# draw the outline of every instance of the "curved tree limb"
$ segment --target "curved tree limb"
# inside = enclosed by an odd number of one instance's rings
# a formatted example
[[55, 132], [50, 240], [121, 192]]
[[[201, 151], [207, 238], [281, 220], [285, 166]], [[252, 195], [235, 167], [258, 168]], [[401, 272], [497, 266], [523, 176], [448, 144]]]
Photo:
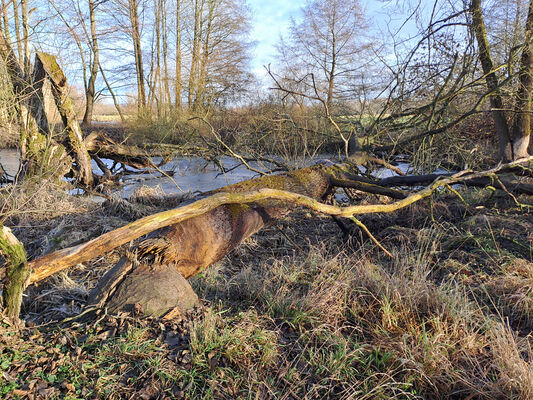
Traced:
[[282, 205], [286, 203], [305, 207], [314, 211], [334, 216], [350, 218], [356, 215], [375, 213], [389, 213], [408, 206], [429, 196], [440, 187], [459, 183], [489, 176], [505, 168], [531, 161], [533, 156], [510, 163], [501, 165], [490, 170], [476, 173], [465, 171], [444, 178], [440, 177], [425, 188], [397, 201], [386, 204], [380, 204], [358, 205], [343, 207], [325, 204], [305, 195], [276, 189], [265, 188], [248, 192], [222, 192], [181, 207], [142, 218], [129, 224], [98, 237], [86, 243], [49, 254], [29, 262], [28, 266], [34, 270], [29, 283], [35, 283], [57, 272], [110, 251], [128, 242], [155, 230], [200, 216], [224, 205], [233, 204], [243, 205], [252, 203]]

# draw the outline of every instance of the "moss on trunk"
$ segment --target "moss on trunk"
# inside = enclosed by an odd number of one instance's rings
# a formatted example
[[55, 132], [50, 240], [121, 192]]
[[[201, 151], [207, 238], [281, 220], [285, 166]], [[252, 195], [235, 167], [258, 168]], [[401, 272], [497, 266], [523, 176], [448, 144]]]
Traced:
[[20, 313], [22, 298], [22, 294], [28, 283], [31, 271], [27, 264], [26, 253], [24, 247], [11, 232], [9, 228], [0, 225], [0, 252], [4, 258], [5, 278], [3, 293], [4, 306], [6, 315], [13, 320], [17, 320]]

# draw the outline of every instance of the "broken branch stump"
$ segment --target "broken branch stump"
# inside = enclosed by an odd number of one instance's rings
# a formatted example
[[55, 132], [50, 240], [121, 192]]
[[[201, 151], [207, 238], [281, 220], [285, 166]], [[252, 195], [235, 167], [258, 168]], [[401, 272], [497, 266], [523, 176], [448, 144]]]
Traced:
[[31, 268], [27, 265], [26, 253], [24, 247], [20, 241], [14, 236], [9, 228], [4, 226], [0, 225], [0, 253], [4, 258], [5, 278], [3, 292], [3, 297], [5, 312], [8, 318], [17, 321], [20, 313], [23, 292], [29, 282], [29, 278], [31, 273]]

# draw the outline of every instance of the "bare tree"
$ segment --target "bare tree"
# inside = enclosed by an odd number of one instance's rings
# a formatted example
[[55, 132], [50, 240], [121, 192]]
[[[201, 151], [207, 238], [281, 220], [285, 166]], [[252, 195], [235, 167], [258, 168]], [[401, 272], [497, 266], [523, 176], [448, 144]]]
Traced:
[[28, 0], [21, 0], [21, 7], [22, 23], [23, 35], [22, 42], [24, 58], [23, 57], [24, 73], [28, 76], [31, 72], [30, 54], [29, 35], [29, 27]]
[[[479, 55], [488, 89], [493, 93], [490, 98], [492, 109], [492, 114], [495, 121], [495, 125], [500, 144], [500, 159], [517, 159], [527, 156], [530, 136], [531, 124], [533, 77], [533, 0], [529, 4], [529, 9], [525, 25], [524, 36], [521, 52], [518, 75], [519, 79], [517, 88], [514, 92], [514, 111], [512, 116], [508, 117], [505, 112], [505, 106], [499, 89], [501, 84], [497, 75], [491, 53], [480, 0], [472, 0], [470, 4], [470, 10], [472, 17], [471, 27], [475, 34], [479, 49]], [[510, 126], [509, 121], [513, 121]]]
[[508, 123], [504, 111], [503, 100], [500, 93], [499, 84], [491, 54], [488, 39], [481, 8], [481, 0], [472, 0], [471, 5], [472, 23], [471, 25], [477, 40], [479, 51], [479, 57], [485, 77], [488, 89], [493, 93], [490, 97], [490, 102], [493, 109], [493, 116], [497, 135], [500, 146], [500, 156], [504, 158], [511, 158], [510, 147], [510, 136]]
[[23, 59], [23, 53], [21, 36], [20, 27], [20, 22], [19, 9], [17, 0], [11, 0], [12, 2], [13, 8], [14, 24], [15, 26], [16, 44], [18, 52], [18, 59], [20, 63]]
[[96, 5], [95, 0], [88, 0], [89, 13], [91, 53], [92, 56], [90, 62], [90, 74], [89, 79], [86, 85], [86, 91], [85, 89], [86, 98], [85, 111], [82, 124], [86, 126], [91, 125], [92, 121], [96, 92], [96, 81], [99, 69], [99, 55], [98, 38], [96, 28]]
[[194, 95], [196, 92], [198, 69], [199, 70], [200, 51], [201, 45], [200, 47], [203, 23], [203, 13], [205, 0], [194, 0], [193, 4], [193, 29], [192, 46], [191, 63], [189, 71], [188, 100], [189, 109], [193, 107]]
[[188, 102], [191, 109], [196, 110], [207, 108], [216, 103], [235, 96], [242, 91], [249, 81], [249, 77], [247, 72], [250, 46], [247, 36], [250, 28], [250, 16], [245, 3], [241, 0], [222, 1], [218, 0], [195, 0], [193, 19], [194, 26], [191, 46], [192, 50], [188, 92]]
[[181, 33], [182, 5], [182, 0], [176, 0], [176, 32], [175, 55], [175, 108], [177, 112], [181, 109], [182, 83], [182, 37]]
[[140, 25], [138, 13], [138, 0], [128, 0], [128, 8], [131, 27], [131, 36], [133, 43], [135, 62], [137, 83], [138, 95], [137, 102], [138, 100], [138, 113], [142, 115], [146, 108], [146, 98], [144, 82], [144, 70], [141, 43]]
[[365, 50], [369, 48], [369, 42], [364, 33], [367, 25], [359, 0], [315, 0], [307, 3], [302, 9], [303, 17], [301, 21], [297, 23], [293, 20], [291, 24], [289, 38], [280, 44], [285, 64], [298, 65], [300, 76], [289, 76], [294, 80], [307, 84], [309, 90], [315, 91], [310, 80], [303, 79], [305, 75], [313, 74], [314, 83], [330, 108], [335, 99], [344, 99], [348, 96], [353, 96], [353, 92], [347, 93], [357, 74], [368, 63], [362, 62]]
[[515, 99], [515, 115], [511, 133], [513, 157], [515, 159], [526, 157], [529, 155], [528, 150], [530, 138], [531, 128], [532, 96], [533, 86], [533, 0], [530, 0], [529, 9], [527, 17], [524, 38], [524, 43], [520, 61], [519, 72], [519, 81]]
[[11, 44], [10, 26], [8, 12], [6, 0], [1, 0], [2, 13], [3, 25], [4, 34], [7, 41], [7, 42]]

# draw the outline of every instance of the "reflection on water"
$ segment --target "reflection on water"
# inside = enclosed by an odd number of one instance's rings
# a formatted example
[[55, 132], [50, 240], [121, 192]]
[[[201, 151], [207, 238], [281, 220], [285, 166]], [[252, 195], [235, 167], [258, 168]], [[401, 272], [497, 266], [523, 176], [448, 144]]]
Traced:
[[[128, 197], [138, 188], [142, 186], [155, 187], [160, 187], [164, 193], [171, 194], [183, 192], [207, 191], [259, 176], [256, 172], [251, 171], [234, 159], [229, 157], [222, 157], [219, 161], [226, 171], [222, 173], [218, 166], [202, 158], [194, 157], [177, 157], [161, 168], [165, 171], [171, 171], [172, 177], [163, 176], [158, 172], [148, 172], [137, 174], [125, 174], [121, 180], [122, 187], [116, 191], [121, 191], [122, 197]], [[0, 162], [9, 175], [13, 175], [17, 172], [19, 164], [19, 154], [16, 150], [8, 149], [0, 149]], [[333, 156], [321, 155], [320, 157], [306, 162], [307, 165], [326, 161], [339, 162]], [[385, 169], [376, 170], [375, 176], [381, 179], [395, 174], [392, 171]], [[267, 172], [271, 166], [258, 162], [250, 162], [253, 168]], [[405, 172], [410, 164], [401, 163], [397, 166]], [[109, 169], [114, 163], [110, 160], [103, 159]], [[93, 170], [97, 173], [101, 173], [97, 166], [93, 160]], [[153, 161], [157, 164], [161, 159], [156, 157]]]
[[[207, 191], [255, 177], [257, 174], [249, 170], [243, 166], [238, 166], [238, 162], [228, 157], [223, 157], [220, 161], [226, 172], [221, 172], [220, 168], [213, 164], [201, 158], [191, 157], [178, 157], [161, 168], [165, 171], [172, 171], [173, 176], [166, 177], [157, 172], [145, 173], [138, 175], [125, 175], [123, 179], [123, 196], [127, 197], [137, 188], [141, 186], [160, 187], [164, 192], [169, 194], [189, 191], [193, 192], [198, 191]], [[269, 167], [255, 163], [254, 167], [262, 171]], [[153, 161], [159, 162], [157, 158]]]

